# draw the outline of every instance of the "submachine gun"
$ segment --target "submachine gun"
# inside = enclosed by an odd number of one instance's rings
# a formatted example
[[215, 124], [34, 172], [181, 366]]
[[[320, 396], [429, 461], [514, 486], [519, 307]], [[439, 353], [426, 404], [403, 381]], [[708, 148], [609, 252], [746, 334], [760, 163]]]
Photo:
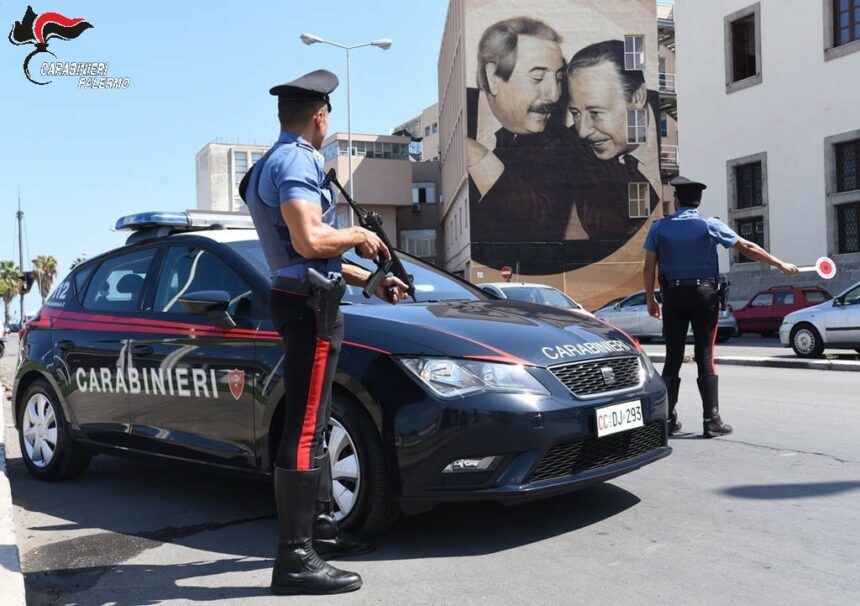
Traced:
[[335, 185], [356, 215], [360, 226], [372, 232], [378, 236], [389, 250], [390, 258], [386, 259], [381, 253], [374, 260], [378, 268], [368, 279], [362, 291], [365, 298], [370, 298], [383, 278], [390, 273], [407, 285], [407, 294], [417, 303], [413, 275], [408, 273], [397, 255], [382, 226], [383, 221], [381, 216], [376, 212], [367, 210], [354, 201], [345, 190], [337, 178], [335, 169], [330, 169], [320, 187], [325, 189], [330, 183]]

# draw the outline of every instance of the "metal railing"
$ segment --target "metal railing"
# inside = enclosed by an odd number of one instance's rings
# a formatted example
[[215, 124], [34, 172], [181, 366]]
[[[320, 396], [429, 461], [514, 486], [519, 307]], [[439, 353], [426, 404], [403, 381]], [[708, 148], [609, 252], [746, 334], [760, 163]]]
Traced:
[[664, 94], [676, 94], [676, 74], [660, 72], [658, 76], [659, 88], [660, 92]]
[[679, 168], [679, 147], [676, 145], [661, 145], [660, 154], [660, 164], [662, 168]]

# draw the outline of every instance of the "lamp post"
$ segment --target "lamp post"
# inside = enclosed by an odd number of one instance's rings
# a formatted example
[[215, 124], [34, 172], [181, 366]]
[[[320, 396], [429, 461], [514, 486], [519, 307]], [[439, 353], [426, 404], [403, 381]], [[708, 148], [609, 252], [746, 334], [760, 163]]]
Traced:
[[[374, 46], [386, 50], [392, 46], [392, 40], [387, 38], [374, 40], [370, 42], [349, 46], [340, 44], [326, 40], [310, 33], [302, 33], [300, 38], [304, 44], [309, 45], [319, 43], [326, 44], [346, 50], [347, 78], [347, 108], [348, 130], [348, 160], [349, 194], [354, 200], [353, 187], [352, 152], [351, 111], [350, 66], [350, 51], [357, 48], [368, 46]], [[354, 221], [352, 212], [348, 212], [348, 225], [353, 227]]]

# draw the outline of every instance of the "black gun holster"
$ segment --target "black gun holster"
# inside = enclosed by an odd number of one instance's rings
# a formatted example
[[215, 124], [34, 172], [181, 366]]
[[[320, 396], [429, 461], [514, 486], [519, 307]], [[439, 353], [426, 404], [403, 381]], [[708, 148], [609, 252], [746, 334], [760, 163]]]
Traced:
[[307, 287], [309, 292], [307, 304], [315, 312], [317, 320], [317, 336], [321, 339], [330, 341], [333, 337], [338, 318], [340, 302], [346, 291], [346, 283], [342, 276], [338, 275], [334, 278], [328, 279], [312, 268], [308, 268], [303, 284]]

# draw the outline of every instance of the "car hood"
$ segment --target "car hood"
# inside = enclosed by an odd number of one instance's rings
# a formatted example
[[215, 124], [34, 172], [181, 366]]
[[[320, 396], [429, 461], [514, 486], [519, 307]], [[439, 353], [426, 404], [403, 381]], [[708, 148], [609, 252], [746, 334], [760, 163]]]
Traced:
[[788, 314], [784, 317], [784, 322], [795, 322], [800, 319], [810, 317], [818, 313], [821, 313], [833, 308], [833, 298], [824, 302], [795, 311]]
[[582, 314], [511, 300], [423, 303], [401, 303], [394, 307], [386, 305], [359, 305], [342, 307], [346, 320], [345, 343], [391, 354], [460, 357], [541, 366], [637, 353], [637, 344], [620, 330], [606, 323]]

